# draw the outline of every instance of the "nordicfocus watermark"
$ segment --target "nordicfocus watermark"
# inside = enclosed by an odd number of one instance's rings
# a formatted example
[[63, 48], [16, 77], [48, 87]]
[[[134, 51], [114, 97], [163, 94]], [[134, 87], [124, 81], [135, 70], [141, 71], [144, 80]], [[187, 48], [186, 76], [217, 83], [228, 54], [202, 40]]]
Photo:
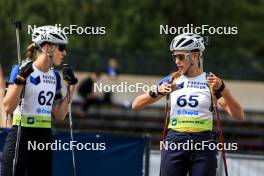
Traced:
[[[106, 27], [102, 26], [84, 26], [86, 27], [76, 25], [74, 24], [67, 26], [62, 26], [62, 24], [55, 24], [54, 26], [60, 29], [61, 30], [63, 30], [65, 34], [76, 34], [80, 35], [84, 34], [89, 35], [102, 35], [106, 34]], [[28, 25], [27, 32], [28, 35], [31, 35], [34, 29], [38, 27], [35, 25]]]
[[211, 35], [215, 34], [222, 35], [234, 35], [238, 34], [238, 27], [234, 26], [218, 26], [218, 27], [207, 25], [195, 26], [192, 24], [188, 24], [185, 26], [179, 26], [175, 27], [175, 26], [164, 25], [160, 25], [160, 29], [159, 27], [160, 34], [176, 34], [176, 35], [184, 33], [193, 33], [201, 35], [207, 34], [211, 34]]
[[160, 141], [160, 150], [187, 150], [185, 151], [192, 150], [208, 150], [208, 149], [213, 151], [214, 150], [220, 150], [223, 148], [227, 151], [236, 151], [238, 148], [238, 144], [236, 143], [226, 143], [220, 144], [222, 143], [216, 143], [211, 141], [207, 141], [195, 142], [192, 140], [188, 140], [185, 142], [180, 142], [176, 143], [165, 141]]
[[113, 92], [122, 93], [133, 92], [131, 93], [140, 92], [147, 92], [156, 90], [158, 86], [156, 85], [147, 85], [143, 83], [129, 84], [125, 81], [126, 82], [121, 82], [117, 84], [111, 84], [111, 85], [100, 83], [95, 83], [93, 88], [94, 92]]
[[71, 141], [67, 143], [63, 142], [60, 140], [55, 140], [54, 142], [50, 143], [39, 143], [35, 141], [28, 141], [28, 147], [27, 145], [28, 150], [57, 150], [55, 151], [64, 150], [78, 150], [97, 151], [102, 151], [106, 150], [106, 143], [80, 143], [76, 141]]

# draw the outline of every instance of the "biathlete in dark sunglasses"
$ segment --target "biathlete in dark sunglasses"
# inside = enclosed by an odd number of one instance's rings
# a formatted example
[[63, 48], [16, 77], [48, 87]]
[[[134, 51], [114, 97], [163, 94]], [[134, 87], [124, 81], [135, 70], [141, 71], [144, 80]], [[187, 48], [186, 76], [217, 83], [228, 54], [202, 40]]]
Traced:
[[[32, 44], [29, 45], [26, 58], [21, 65], [15, 65], [11, 71], [8, 89], [3, 102], [5, 110], [7, 114], [13, 114], [12, 130], [8, 133], [3, 151], [3, 157], [1, 171], [1, 176], [12, 176], [12, 171], [15, 151], [18, 151], [17, 163], [15, 166], [16, 176], [52, 176], [52, 150], [48, 148], [44, 150], [30, 148], [29, 143], [37, 142], [35, 143], [49, 144], [53, 142], [51, 126], [52, 118], [59, 120], [63, 120], [67, 114], [69, 105], [66, 97], [62, 95], [61, 88], [62, 88], [60, 75], [58, 71], [54, 70], [53, 66], [58, 66], [63, 62], [66, 54], [66, 45], [68, 41], [67, 37], [63, 31], [53, 26], [44, 26], [34, 29], [32, 36]], [[64, 68], [62, 72], [64, 80], [69, 88], [69, 94], [72, 96], [75, 90], [78, 80], [75, 76], [72, 67]], [[18, 132], [19, 120], [22, 116], [20, 135]], [[19, 148], [16, 147], [17, 136], [20, 136]], [[23, 96], [23, 101], [19, 102]]]

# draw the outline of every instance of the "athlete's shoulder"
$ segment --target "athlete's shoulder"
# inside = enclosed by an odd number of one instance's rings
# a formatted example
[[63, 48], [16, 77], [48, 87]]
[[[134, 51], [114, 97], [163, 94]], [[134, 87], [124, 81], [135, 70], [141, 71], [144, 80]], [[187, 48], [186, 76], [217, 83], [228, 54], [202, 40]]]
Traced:
[[157, 84], [158, 85], [160, 85], [166, 82], [169, 83], [167, 82], [172, 82], [179, 78], [180, 76], [180, 72], [178, 71], [174, 72], [172, 72], [172, 73], [162, 78]]
[[156, 83], [158, 84], [156, 85], [160, 85], [167, 82], [170, 82], [172, 77], [170, 76], [172, 75], [168, 75], [164, 77]]
[[8, 83], [11, 84], [13, 84], [19, 71], [19, 65], [13, 65], [12, 69], [11, 70]]
[[55, 69], [53, 70], [56, 78], [56, 90], [60, 90], [62, 88], [61, 83], [61, 77], [58, 70]]
[[60, 74], [58, 70], [54, 69], [53, 71], [54, 71], [55, 76], [60, 78]]

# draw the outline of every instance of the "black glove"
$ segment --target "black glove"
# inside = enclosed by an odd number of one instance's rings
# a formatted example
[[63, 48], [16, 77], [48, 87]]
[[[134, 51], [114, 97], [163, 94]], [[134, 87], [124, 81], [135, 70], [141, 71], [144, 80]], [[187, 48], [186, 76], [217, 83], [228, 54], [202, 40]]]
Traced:
[[19, 68], [18, 74], [15, 80], [15, 84], [21, 85], [22, 84], [26, 85], [24, 84], [26, 84], [26, 80], [27, 78], [34, 70], [32, 66], [33, 61], [31, 60], [26, 60], [22, 61], [22, 63]]
[[64, 63], [63, 71], [62, 69], [63, 78], [69, 85], [73, 85], [77, 84], [78, 80], [75, 76], [73, 70], [69, 65], [65, 64]]

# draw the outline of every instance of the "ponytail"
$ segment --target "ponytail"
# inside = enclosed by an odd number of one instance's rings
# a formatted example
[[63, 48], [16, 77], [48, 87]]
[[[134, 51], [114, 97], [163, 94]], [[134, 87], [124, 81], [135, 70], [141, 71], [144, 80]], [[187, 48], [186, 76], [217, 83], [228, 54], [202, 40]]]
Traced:
[[26, 58], [31, 60], [35, 60], [35, 58], [37, 50], [33, 42], [32, 44], [28, 45], [26, 52]]

